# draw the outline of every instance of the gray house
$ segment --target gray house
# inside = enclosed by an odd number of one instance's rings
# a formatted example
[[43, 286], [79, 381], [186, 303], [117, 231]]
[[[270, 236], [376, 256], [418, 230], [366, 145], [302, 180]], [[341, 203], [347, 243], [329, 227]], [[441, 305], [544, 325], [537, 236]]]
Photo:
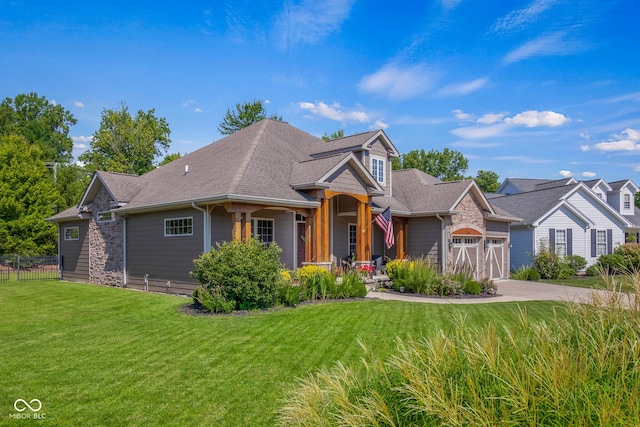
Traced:
[[[392, 171], [391, 160], [399, 153], [382, 129], [327, 142], [282, 122], [266, 119], [141, 176], [101, 172], [95, 174], [78, 205], [50, 218], [59, 228], [59, 252], [63, 279], [188, 294], [197, 284], [189, 274], [195, 258], [220, 242], [256, 237], [266, 242], [277, 242], [282, 249], [282, 261], [290, 270], [309, 263], [328, 267], [348, 258], [362, 264], [378, 259], [427, 256], [444, 269], [465, 266], [474, 270], [477, 277], [507, 278], [509, 262], [508, 245], [509, 223], [518, 219], [491, 206], [474, 181], [443, 182], [417, 170]], [[382, 232], [373, 222], [373, 218], [390, 207], [396, 244], [387, 250]]]
[[511, 225], [511, 256], [512, 270], [531, 264], [533, 256], [537, 251], [542, 241], [549, 243], [555, 248], [556, 252], [565, 255], [578, 255], [584, 257], [589, 265], [594, 263], [600, 255], [612, 253], [616, 246], [623, 244], [630, 234], [637, 236], [640, 231], [640, 211], [633, 204], [635, 193], [638, 189], [630, 180], [607, 183], [602, 180], [594, 180], [581, 182], [571, 178], [555, 180], [507, 178], [502, 184], [496, 193], [487, 195], [492, 205], [523, 219]]

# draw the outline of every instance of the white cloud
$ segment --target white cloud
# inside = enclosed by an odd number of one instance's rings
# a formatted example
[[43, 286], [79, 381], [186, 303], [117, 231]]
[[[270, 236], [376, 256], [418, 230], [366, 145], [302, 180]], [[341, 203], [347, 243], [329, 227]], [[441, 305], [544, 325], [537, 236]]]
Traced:
[[193, 99], [189, 99], [185, 101], [183, 101], [182, 100], [181, 105], [183, 108], [187, 108], [196, 103]]
[[74, 143], [82, 143], [86, 142], [90, 143], [93, 139], [93, 136], [73, 136], [71, 138]]
[[620, 135], [613, 135], [618, 140], [597, 143], [592, 147], [596, 150], [604, 152], [625, 151], [640, 151], [640, 131], [629, 128], [622, 131]]
[[518, 62], [525, 59], [536, 56], [547, 56], [556, 55], [560, 56], [572, 54], [586, 50], [586, 46], [578, 41], [566, 39], [566, 32], [561, 31], [542, 35], [535, 39], [524, 44], [508, 53], [502, 60], [508, 64]]
[[58, 105], [57, 104], [56, 100], [54, 99], [53, 99], [49, 101], [50, 104], [54, 106]]
[[299, 102], [298, 105], [301, 109], [309, 111], [313, 115], [308, 117], [314, 117], [312, 116], [327, 118], [335, 121], [344, 122], [356, 122], [365, 123], [370, 121], [368, 115], [363, 111], [347, 111], [338, 103], [333, 103], [331, 106], [323, 102], [309, 103], [311, 102]]
[[581, 145], [580, 147], [581, 151], [585, 152], [590, 150], [590, 146], [588, 145]]
[[437, 94], [444, 96], [460, 96], [465, 95], [480, 89], [488, 82], [488, 78], [479, 78], [470, 82], [457, 84], [453, 85], [449, 85], [440, 90]]
[[374, 73], [366, 76], [362, 78], [359, 84], [360, 90], [385, 96], [392, 99], [401, 100], [412, 98], [420, 95], [428, 90], [433, 84], [435, 80], [435, 75], [427, 70], [425, 66], [421, 64], [412, 66], [402, 67], [396, 65], [388, 64]]
[[73, 147], [74, 150], [84, 150], [88, 148], [89, 147], [85, 144], [74, 144]]
[[573, 176], [572, 172], [567, 170], [560, 170], [558, 174], [564, 177], [569, 177]]
[[267, 105], [268, 105], [272, 102], [268, 99], [265, 99], [264, 103]]
[[523, 125], [529, 128], [542, 126], [553, 127], [557, 127], [569, 122], [571, 120], [562, 114], [551, 111], [544, 111], [530, 110], [519, 114], [510, 118], [505, 118], [504, 122], [508, 124]]
[[592, 178], [596, 176], [597, 174], [593, 172], [587, 171], [584, 172], [583, 171], [581, 175], [588, 178]]
[[375, 129], [387, 129], [389, 125], [381, 120], [377, 120], [373, 123], [372, 128]]
[[203, 110], [199, 108], [195, 108], [194, 111], [194, 112], [198, 113], [202, 113], [203, 111]]
[[79, 101], [75, 101], [74, 103], [74, 107], [75, 106], [79, 108], [83, 108], [86, 106], [81, 102]]
[[635, 173], [636, 172], [640, 172], [640, 166], [638, 166], [634, 168]]
[[314, 43], [339, 30], [341, 25], [348, 17], [354, 0], [331, 0], [327, 1], [317, 0], [304, 0], [298, 4], [291, 2], [285, 2], [285, 8], [276, 19], [275, 30], [281, 47], [286, 48], [301, 43]]
[[501, 123], [489, 126], [475, 126], [463, 127], [456, 129], [452, 130], [451, 133], [459, 137], [467, 139], [482, 139], [496, 137], [501, 135], [507, 130], [507, 126]]
[[456, 109], [452, 111], [452, 112], [456, 118], [457, 119], [461, 121], [472, 121], [474, 120], [474, 116], [468, 113], [463, 112], [461, 109]]
[[499, 20], [494, 27], [494, 31], [506, 31], [519, 28], [535, 21], [538, 16], [553, 5], [558, 0], [535, 0], [524, 8], [512, 11], [503, 18]]
[[503, 117], [504, 117], [504, 113], [488, 113], [477, 119], [477, 123], [488, 124], [493, 124], [502, 121]]

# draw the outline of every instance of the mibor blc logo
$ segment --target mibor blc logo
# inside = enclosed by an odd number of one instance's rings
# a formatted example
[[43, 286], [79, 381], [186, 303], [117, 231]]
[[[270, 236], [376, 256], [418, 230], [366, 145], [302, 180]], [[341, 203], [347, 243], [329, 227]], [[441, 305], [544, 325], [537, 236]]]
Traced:
[[42, 406], [42, 402], [38, 399], [32, 399], [29, 401], [20, 398], [15, 401], [13, 406], [17, 413], [9, 414], [9, 418], [16, 419], [46, 419], [46, 413], [40, 413]]

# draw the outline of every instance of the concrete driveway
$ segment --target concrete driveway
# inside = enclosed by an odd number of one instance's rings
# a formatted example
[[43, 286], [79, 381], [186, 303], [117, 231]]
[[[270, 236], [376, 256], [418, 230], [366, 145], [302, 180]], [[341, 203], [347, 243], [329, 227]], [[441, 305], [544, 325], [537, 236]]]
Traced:
[[578, 302], [587, 300], [590, 293], [595, 292], [604, 292], [585, 288], [565, 286], [534, 282], [513, 280], [512, 279], [495, 281], [498, 286], [498, 295], [494, 297], [458, 298], [422, 297], [407, 295], [391, 292], [369, 292], [366, 298], [370, 298], [386, 300], [395, 300], [428, 303], [445, 304], [467, 304], [524, 301], [549, 300], [552, 301], [573, 301]]

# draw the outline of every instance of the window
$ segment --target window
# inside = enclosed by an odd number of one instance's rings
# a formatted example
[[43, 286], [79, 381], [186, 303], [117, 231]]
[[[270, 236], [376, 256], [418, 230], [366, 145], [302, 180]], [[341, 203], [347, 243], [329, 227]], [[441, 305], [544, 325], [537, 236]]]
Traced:
[[357, 254], [356, 253], [356, 245], [357, 233], [356, 224], [349, 224], [348, 227], [348, 252], [349, 256]]
[[79, 240], [79, 227], [69, 227], [64, 229], [64, 240]]
[[631, 210], [631, 198], [630, 194], [624, 194], [624, 202], [623, 204], [624, 210]]
[[565, 256], [567, 254], [567, 250], [566, 230], [556, 230], [555, 235], [555, 251], [557, 255], [561, 256]]
[[172, 218], [164, 220], [164, 233], [165, 237], [176, 236], [189, 236], [193, 235], [193, 217], [185, 217], [183, 218]]
[[596, 256], [606, 255], [607, 251], [607, 234], [606, 230], [597, 230], [596, 235]]
[[113, 221], [115, 220], [113, 211], [106, 211], [104, 212], [98, 212], [97, 217], [97, 221], [100, 222], [106, 222]]
[[384, 159], [377, 157], [371, 156], [371, 172], [374, 178], [381, 184], [385, 184], [385, 163]]
[[274, 219], [252, 219], [252, 235], [257, 239], [265, 243], [272, 243], [274, 240]]

